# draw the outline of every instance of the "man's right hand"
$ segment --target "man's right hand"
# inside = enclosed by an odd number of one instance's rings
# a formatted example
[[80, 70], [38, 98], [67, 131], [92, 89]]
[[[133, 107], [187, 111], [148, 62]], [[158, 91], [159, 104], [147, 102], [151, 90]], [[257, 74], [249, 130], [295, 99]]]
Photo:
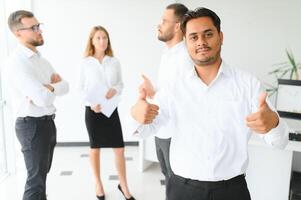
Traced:
[[51, 84], [54, 84], [59, 82], [63, 80], [62, 79], [59, 74], [55, 73], [53, 75], [52, 73], [51, 80]]
[[157, 105], [148, 103], [146, 100], [146, 96], [147, 96], [145, 89], [142, 89], [140, 93], [140, 96], [137, 102], [131, 109], [131, 114], [133, 118], [137, 121], [142, 124], [148, 124], [152, 123], [155, 118], [158, 114], [159, 107]]
[[139, 92], [141, 93], [143, 89], [145, 90], [147, 97], [151, 98], [151, 99], [153, 98], [155, 94], [155, 90], [149, 78], [144, 75], [142, 75], [143, 80], [144, 80], [142, 84], [139, 87]]
[[92, 106], [90, 107], [91, 109], [92, 110], [96, 113], [100, 113], [101, 111], [101, 105], [99, 104], [95, 105], [97, 106]]

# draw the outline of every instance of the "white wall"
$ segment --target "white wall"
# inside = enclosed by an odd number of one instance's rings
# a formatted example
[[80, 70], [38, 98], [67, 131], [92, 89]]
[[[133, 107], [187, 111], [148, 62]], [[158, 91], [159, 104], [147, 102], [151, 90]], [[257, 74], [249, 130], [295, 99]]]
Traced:
[[224, 43], [222, 53], [224, 59], [230, 64], [250, 71], [264, 81], [272, 79], [267, 74], [272, 68], [272, 64], [280, 63], [287, 60], [285, 53], [285, 48], [292, 48], [296, 58], [301, 62], [301, 41], [300, 36], [301, 28], [301, 15], [300, 11], [301, 5], [301, 1], [297, 0], [283, 1], [285, 0], [229, 0], [225, 1], [217, 0], [205, 0], [201, 1], [195, 0], [180, 0], [179, 2], [183, 3], [190, 8], [203, 7], [209, 8], [216, 12], [220, 17], [222, 22], [221, 28], [224, 34]]
[[106, 1], [104, 0], [91, 0], [87, 1], [77, 0], [33, 0], [32, 5], [33, 11], [38, 19], [45, 24], [44, 32], [45, 44], [41, 49], [43, 54], [53, 65], [56, 70], [70, 83], [71, 89], [68, 95], [57, 99], [56, 104], [58, 109], [56, 122], [58, 130], [58, 142], [75, 142], [88, 141], [87, 135], [84, 123], [84, 109], [80, 98], [76, 89], [77, 85], [78, 69], [90, 30], [95, 25], [102, 25], [108, 29], [111, 39], [113, 48], [115, 55], [121, 62], [125, 86], [123, 94], [123, 99], [119, 107], [119, 112], [123, 126], [125, 140], [130, 141], [136, 140], [126, 129], [125, 123], [128, 116], [130, 107], [136, 99], [138, 85], [141, 80], [139, 75], [143, 72], [155, 79], [162, 47], [162, 43], [157, 40], [157, 33], [156, 28], [164, 8], [173, 1], [162, 0], [146, 1], [133, 0], [129, 1], [115, 0]]

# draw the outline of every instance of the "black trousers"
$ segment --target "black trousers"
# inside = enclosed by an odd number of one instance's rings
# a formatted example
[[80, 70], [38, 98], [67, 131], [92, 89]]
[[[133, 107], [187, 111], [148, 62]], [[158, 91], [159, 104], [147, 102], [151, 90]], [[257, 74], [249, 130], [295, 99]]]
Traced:
[[244, 175], [241, 175], [225, 181], [210, 182], [206, 181], [199, 181], [188, 179], [175, 175], [174, 174], [171, 178], [167, 187], [167, 194], [168, 200], [251, 200], [251, 198], [247, 186]]
[[56, 128], [53, 120], [54, 116], [47, 116], [38, 118], [32, 117], [18, 118], [15, 125], [16, 133], [18, 139], [21, 145], [27, 171], [27, 178], [25, 186], [25, 190], [23, 196], [23, 200], [46, 200], [46, 178], [51, 166], [53, 156], [53, 152], [56, 142]]

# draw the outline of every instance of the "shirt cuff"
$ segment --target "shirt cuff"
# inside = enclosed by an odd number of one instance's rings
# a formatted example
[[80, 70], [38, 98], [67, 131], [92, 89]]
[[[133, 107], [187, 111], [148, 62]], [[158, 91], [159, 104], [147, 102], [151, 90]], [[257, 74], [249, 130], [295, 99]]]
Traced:
[[149, 136], [153, 135], [153, 133], [149, 128], [150, 125], [141, 124], [131, 117], [129, 117], [128, 124], [129, 124], [128, 128], [128, 132], [133, 136], [136, 136], [140, 138], [140, 139], [144, 139], [149, 137]]
[[138, 129], [141, 125], [141, 124], [137, 122], [137, 121], [132, 118], [132, 116], [130, 116], [127, 121], [129, 122], [127, 122], [128, 126], [128, 130], [129, 134], [133, 135], [131, 136], [135, 136], [139, 133]]
[[69, 90], [69, 86], [67, 82], [65, 81], [60, 81], [60, 82], [52, 84], [49, 84], [54, 88], [54, 92], [53, 92], [54, 94], [59, 96], [62, 95], [66, 94]]
[[268, 133], [264, 135], [265, 142], [272, 146], [279, 148], [285, 148], [288, 143], [288, 139], [289, 129], [287, 125], [283, 119], [279, 118], [279, 122], [278, 126], [269, 131]]

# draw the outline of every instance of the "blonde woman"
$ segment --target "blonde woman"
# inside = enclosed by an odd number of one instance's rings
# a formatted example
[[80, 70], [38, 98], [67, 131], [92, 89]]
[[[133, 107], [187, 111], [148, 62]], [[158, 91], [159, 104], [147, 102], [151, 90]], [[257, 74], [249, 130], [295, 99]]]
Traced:
[[[129, 200], [135, 200], [130, 193], [128, 188], [126, 176], [126, 169], [124, 153], [124, 144], [121, 126], [117, 108], [109, 118], [104, 115], [100, 104], [96, 105], [92, 105], [87, 99], [85, 103], [86, 107], [85, 116], [86, 127], [88, 132], [90, 145], [90, 159], [96, 186], [96, 195], [98, 200], [105, 200], [105, 193], [101, 178], [100, 168], [101, 164], [100, 160], [101, 148], [113, 148], [115, 156], [115, 162], [120, 184], [118, 184], [118, 188], [125, 198]], [[95, 26], [91, 30], [86, 49], [84, 58], [81, 65], [80, 82], [80, 89], [85, 97], [90, 89], [100, 84], [104, 87], [108, 88], [106, 93], [105, 98], [110, 99], [116, 95], [121, 94], [123, 87], [120, 64], [118, 60], [114, 57], [108, 32], [103, 26]]]

